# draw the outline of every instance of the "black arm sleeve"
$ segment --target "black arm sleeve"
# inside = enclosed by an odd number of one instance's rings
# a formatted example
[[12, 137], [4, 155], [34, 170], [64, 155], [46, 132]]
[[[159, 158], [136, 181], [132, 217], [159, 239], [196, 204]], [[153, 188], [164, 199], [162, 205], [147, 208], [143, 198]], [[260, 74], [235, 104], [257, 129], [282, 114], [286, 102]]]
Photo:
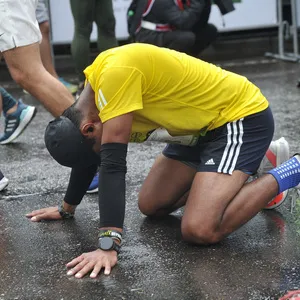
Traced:
[[71, 205], [76, 205], [80, 204], [80, 203], [95, 175], [97, 170], [97, 165], [92, 165], [86, 168], [73, 168], [71, 172], [70, 178], [66, 194], [64, 200], [67, 203]]
[[[155, 11], [155, 15], [161, 20], [165, 23], [167, 23], [176, 27], [176, 29], [187, 30], [191, 29], [197, 22], [200, 18], [201, 14], [205, 7], [205, 0], [191, 0], [191, 4], [188, 8], [186, 5], [184, 10], [180, 10], [180, 9], [174, 2], [174, 0], [168, 0], [168, 2], [160, 1], [154, 3], [152, 10]], [[153, 7], [158, 4], [160, 7]], [[169, 4], [167, 8], [167, 3]]]
[[109, 143], [101, 145], [101, 162], [99, 174], [99, 200], [100, 222], [100, 227], [113, 227], [122, 228], [123, 226], [125, 211], [125, 177], [127, 169], [126, 164], [127, 149], [128, 145], [119, 143]]

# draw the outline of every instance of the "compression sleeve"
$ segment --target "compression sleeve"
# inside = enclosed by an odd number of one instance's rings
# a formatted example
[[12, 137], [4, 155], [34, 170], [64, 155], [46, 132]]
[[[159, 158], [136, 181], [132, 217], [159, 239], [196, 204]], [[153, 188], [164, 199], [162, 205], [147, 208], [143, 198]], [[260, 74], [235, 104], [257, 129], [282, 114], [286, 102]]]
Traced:
[[125, 211], [125, 177], [127, 169], [126, 166], [126, 158], [128, 145], [120, 143], [108, 143], [102, 145], [100, 154], [101, 158], [101, 162], [99, 174], [99, 201], [100, 223], [100, 227], [113, 227], [122, 228], [123, 226]]
[[66, 194], [64, 200], [67, 203], [71, 205], [76, 205], [80, 204], [80, 203], [95, 175], [97, 170], [97, 165], [91, 165], [91, 166], [84, 168], [73, 168], [71, 172], [70, 178]]

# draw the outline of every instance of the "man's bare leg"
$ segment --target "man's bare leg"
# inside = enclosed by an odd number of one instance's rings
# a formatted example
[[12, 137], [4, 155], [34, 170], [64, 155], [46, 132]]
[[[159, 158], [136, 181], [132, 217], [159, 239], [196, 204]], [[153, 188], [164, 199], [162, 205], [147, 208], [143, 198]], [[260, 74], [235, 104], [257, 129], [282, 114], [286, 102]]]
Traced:
[[31, 45], [12, 49], [2, 53], [8, 66], [10, 72], [13, 79], [32, 95], [38, 99], [54, 116], [59, 116], [68, 107], [73, 104], [74, 100], [72, 96], [63, 84], [46, 71], [41, 61], [39, 49], [39, 44], [36, 43]]
[[[7, 110], [6, 114], [10, 114], [15, 112], [17, 109], [18, 105], [16, 103], [13, 107], [8, 110]], [[0, 93], [0, 116], [3, 110], [3, 98], [1, 92]]]
[[249, 176], [241, 171], [234, 171], [232, 175], [205, 172], [201, 173], [197, 173], [193, 182], [187, 202], [182, 222], [182, 230], [183, 238], [187, 241], [200, 244], [210, 244], [218, 242], [250, 220], [260, 211], [261, 211], [272, 198], [277, 195], [278, 190], [278, 186], [277, 182], [273, 176], [268, 174], [250, 183], [244, 184]]
[[44, 66], [47, 71], [53, 76], [58, 79], [58, 75], [53, 64], [50, 41], [50, 26], [48, 21], [46, 21], [41, 23], [40, 22], [39, 26], [42, 36], [42, 40], [39, 46], [40, 48], [41, 59]]
[[168, 158], [161, 154], [156, 160], [142, 186], [139, 196], [138, 204], [142, 213], [148, 216], [156, 217], [166, 215], [185, 205], [187, 199], [187, 195], [193, 181], [196, 171], [192, 168], [179, 161]]

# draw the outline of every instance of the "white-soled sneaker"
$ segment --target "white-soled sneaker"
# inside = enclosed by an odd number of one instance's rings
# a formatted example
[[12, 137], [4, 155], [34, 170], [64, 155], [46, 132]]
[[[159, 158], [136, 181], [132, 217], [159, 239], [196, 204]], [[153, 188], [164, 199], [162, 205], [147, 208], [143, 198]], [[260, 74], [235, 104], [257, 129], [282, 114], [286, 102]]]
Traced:
[[[290, 157], [289, 145], [285, 138], [283, 137], [275, 141], [272, 141], [261, 163], [257, 172], [258, 177], [262, 176], [272, 169], [280, 165], [284, 162], [288, 160]], [[269, 202], [265, 209], [273, 209], [277, 207], [282, 204], [285, 200], [288, 194], [288, 189], [275, 197]]]
[[13, 113], [9, 115], [6, 116], [5, 121], [5, 126], [4, 133], [0, 138], [0, 145], [8, 144], [14, 140], [23, 132], [33, 119], [35, 115], [37, 110], [36, 108], [32, 106], [26, 105], [20, 100], [19, 99], [17, 110]]
[[0, 170], [0, 191], [4, 190], [7, 186], [9, 182], [9, 180], [5, 177], [4, 176]]

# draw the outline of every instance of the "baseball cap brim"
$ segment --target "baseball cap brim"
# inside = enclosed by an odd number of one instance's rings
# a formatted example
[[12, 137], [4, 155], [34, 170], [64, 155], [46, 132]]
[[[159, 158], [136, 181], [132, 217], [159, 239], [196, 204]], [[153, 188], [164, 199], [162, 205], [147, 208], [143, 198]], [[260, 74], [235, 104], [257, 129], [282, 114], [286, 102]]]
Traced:
[[92, 150], [92, 145], [87, 142], [85, 138], [71, 120], [63, 116], [60, 116], [54, 120], [49, 123], [45, 131], [45, 135], [44, 137], [46, 146], [51, 156], [60, 164], [64, 166], [71, 167], [85, 167], [89, 166], [93, 164], [100, 164], [100, 156]]

